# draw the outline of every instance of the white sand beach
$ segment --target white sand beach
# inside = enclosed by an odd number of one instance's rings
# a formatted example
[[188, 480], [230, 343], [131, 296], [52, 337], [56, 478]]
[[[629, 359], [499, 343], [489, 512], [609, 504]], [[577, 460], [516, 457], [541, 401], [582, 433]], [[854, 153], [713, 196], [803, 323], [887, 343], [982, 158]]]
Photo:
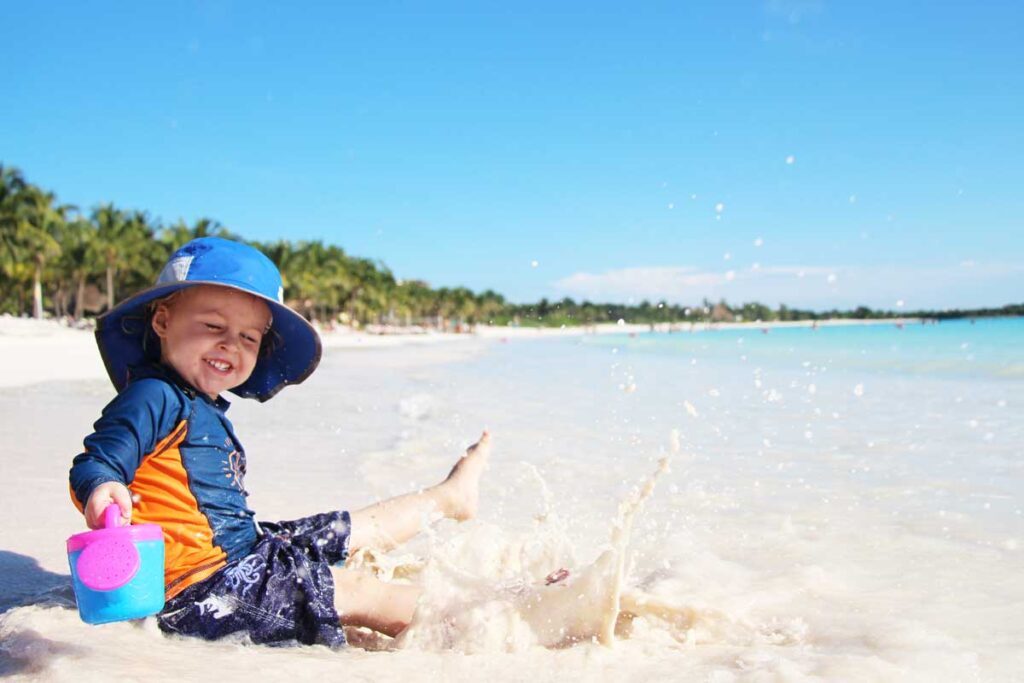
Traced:
[[[599, 336], [492, 328], [475, 335], [326, 334], [324, 363], [308, 382], [262, 404], [235, 399], [229, 413], [248, 452], [250, 501], [261, 519], [290, 518], [335, 508], [352, 508], [434, 482], [485, 426], [496, 439], [478, 520], [459, 525], [447, 521], [408, 548], [377, 560], [375, 569], [426, 585], [421, 612], [405, 638], [337, 651], [319, 647], [267, 648], [232, 642], [209, 643], [163, 636], [152, 620], [94, 627], [81, 623], [71, 601], [64, 539], [85, 528], [67, 495], [67, 468], [112, 392], [89, 332], [3, 318], [0, 322], [0, 461], [8, 488], [0, 498], [0, 674], [19, 680], [189, 680], [214, 676], [223, 681], [331, 679], [389, 681], [434, 680], [992, 681], [1017, 679], [1024, 670], [1024, 526], [1021, 509], [1024, 390], [1014, 364], [973, 338], [976, 328], [942, 328], [942, 356], [893, 327], [820, 330], [739, 328], [716, 335], [653, 335], [618, 325]], [[613, 545], [620, 508], [668, 455], [673, 461], [638, 514], [622, 559], [623, 608], [638, 614], [621, 618], [611, 646], [589, 641], [546, 649], [515, 591], [565, 567], [576, 580]], [[642, 592], [651, 598], [647, 610], [627, 599]], [[907, 354], [885, 355], [900, 344]]]

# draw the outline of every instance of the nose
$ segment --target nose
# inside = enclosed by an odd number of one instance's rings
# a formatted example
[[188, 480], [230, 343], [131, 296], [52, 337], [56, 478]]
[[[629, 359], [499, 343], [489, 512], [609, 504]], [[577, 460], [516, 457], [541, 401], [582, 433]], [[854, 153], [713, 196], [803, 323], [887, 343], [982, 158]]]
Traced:
[[218, 347], [227, 350], [232, 350], [236, 348], [238, 344], [236, 335], [230, 331], [225, 331], [218, 340]]

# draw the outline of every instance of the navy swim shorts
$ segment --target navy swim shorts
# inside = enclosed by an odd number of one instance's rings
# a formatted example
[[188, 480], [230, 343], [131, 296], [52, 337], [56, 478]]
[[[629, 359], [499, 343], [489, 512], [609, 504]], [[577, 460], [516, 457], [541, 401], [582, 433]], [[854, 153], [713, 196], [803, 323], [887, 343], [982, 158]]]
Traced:
[[157, 618], [162, 631], [214, 640], [236, 634], [261, 644], [319, 644], [335, 647], [345, 644], [345, 637], [334, 604], [334, 583], [329, 567], [344, 562], [348, 554], [350, 519], [348, 512], [330, 512], [293, 521], [260, 524], [263, 534], [249, 555], [228, 564], [206, 579], [187, 588], [169, 600]]

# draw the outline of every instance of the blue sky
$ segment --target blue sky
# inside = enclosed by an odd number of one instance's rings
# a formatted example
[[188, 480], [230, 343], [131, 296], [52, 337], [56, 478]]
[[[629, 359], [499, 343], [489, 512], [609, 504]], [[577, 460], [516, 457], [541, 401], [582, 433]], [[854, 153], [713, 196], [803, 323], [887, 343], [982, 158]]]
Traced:
[[433, 285], [496, 289], [517, 302], [566, 296], [617, 301], [664, 298], [689, 304], [706, 297], [808, 306], [940, 307], [997, 305], [1024, 300], [1024, 68], [1024, 10], [1018, 2], [836, 2], [809, 0], [708, 2], [539, 2], [325, 3], [292, 10], [283, 3], [6, 3], [0, 34], [8, 57], [0, 78], [0, 158], [68, 202], [88, 207], [107, 199], [165, 220], [212, 217], [251, 239], [324, 239], [356, 255], [381, 259], [401, 278], [423, 278]]

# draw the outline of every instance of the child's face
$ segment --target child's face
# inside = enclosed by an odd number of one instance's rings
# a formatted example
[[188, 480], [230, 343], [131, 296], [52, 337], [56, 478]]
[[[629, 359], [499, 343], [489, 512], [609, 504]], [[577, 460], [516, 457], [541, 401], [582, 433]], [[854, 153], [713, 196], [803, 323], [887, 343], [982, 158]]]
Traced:
[[254, 369], [263, 335], [271, 320], [268, 306], [257, 298], [230, 288], [202, 285], [183, 290], [169, 302], [159, 304], [152, 318], [152, 328], [160, 339], [162, 360], [199, 391], [214, 399], [222, 392], [240, 385], [248, 379]]

